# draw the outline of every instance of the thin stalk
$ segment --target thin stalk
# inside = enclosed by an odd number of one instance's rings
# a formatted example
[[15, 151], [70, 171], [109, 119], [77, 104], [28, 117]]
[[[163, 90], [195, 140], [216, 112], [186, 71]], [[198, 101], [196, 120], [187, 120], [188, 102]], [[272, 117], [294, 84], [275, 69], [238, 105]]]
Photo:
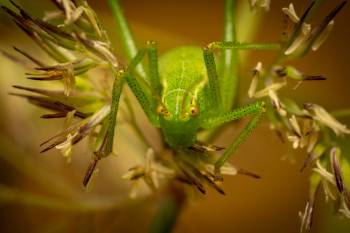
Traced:
[[57, 211], [68, 212], [90, 212], [107, 211], [120, 208], [130, 205], [134, 203], [126, 197], [124, 198], [103, 200], [99, 199], [85, 199], [77, 198], [67, 199], [63, 199], [36, 194], [34, 193], [5, 186], [0, 184], [0, 203], [8, 203], [19, 204], [25, 206], [34, 208], [38, 208]]
[[349, 117], [350, 115], [350, 109], [340, 109], [342, 110], [337, 110], [332, 112], [331, 114], [335, 117]]
[[147, 140], [147, 139], [142, 131], [136, 121], [136, 118], [135, 113], [132, 107], [132, 105], [128, 96], [126, 95], [125, 94], [124, 99], [125, 103], [128, 111], [129, 112], [130, 122], [131, 125], [137, 135], [144, 144], [149, 148], [151, 147], [151, 146]]
[[[237, 41], [245, 42], [246, 41], [251, 41], [256, 38], [257, 34], [261, 32], [260, 28], [263, 21], [263, 17], [266, 15], [267, 11], [257, 10], [252, 10], [251, 8], [250, 1], [240, 1], [238, 5], [237, 20]], [[239, 54], [240, 64], [240, 69], [244, 70], [252, 68], [249, 67], [247, 62], [250, 57], [253, 56], [249, 50], [244, 53]]]
[[[222, 70], [221, 93], [223, 100], [223, 106], [226, 111], [231, 110], [237, 98], [238, 82], [238, 53], [237, 49], [228, 50], [223, 48], [221, 62]], [[236, 34], [236, 21], [235, 17], [236, 9], [236, 0], [225, 0], [225, 16], [224, 20], [225, 24], [224, 29], [224, 36], [223, 41], [237, 43]]]
[[281, 47], [281, 45], [277, 43], [240, 43], [237, 45], [237, 49], [244, 50], [279, 50]]
[[160, 201], [155, 215], [151, 223], [149, 233], [171, 233], [176, 223], [176, 221], [180, 213], [185, 201], [185, 195], [182, 187], [177, 187], [176, 184], [172, 184], [170, 188], [164, 197]]
[[[121, 43], [124, 52], [128, 62], [130, 62], [136, 55], [138, 51], [128, 24], [125, 18], [120, 5], [119, 0], [108, 0], [109, 5], [111, 9], [116, 23], [118, 32], [119, 40], [118, 42]], [[136, 70], [137, 74], [144, 78], [146, 77], [145, 72], [143, 67], [140, 63], [136, 68]]]
[[[259, 33], [259, 26], [261, 25], [262, 21], [261, 19], [263, 18], [265, 12], [258, 10], [259, 11], [252, 10], [250, 5], [250, 1], [241, 1], [238, 3], [237, 18], [237, 40], [240, 41], [250, 41], [255, 38], [257, 33]], [[240, 58], [241, 60], [241, 55]]]

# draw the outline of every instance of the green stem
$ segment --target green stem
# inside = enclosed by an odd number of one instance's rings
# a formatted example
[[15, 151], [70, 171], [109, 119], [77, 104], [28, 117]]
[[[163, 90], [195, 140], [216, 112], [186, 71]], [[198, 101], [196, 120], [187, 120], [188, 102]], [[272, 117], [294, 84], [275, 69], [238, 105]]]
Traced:
[[135, 132], [140, 139], [146, 146], [150, 148], [151, 146], [141, 129], [138, 124], [136, 120], [136, 118], [135, 113], [133, 109], [132, 104], [130, 101], [129, 97], [126, 95], [125, 94], [124, 99], [130, 118], [130, 123]]
[[183, 191], [182, 187], [175, 187], [175, 185], [171, 185], [170, 189], [166, 195], [160, 200], [156, 213], [151, 223], [149, 233], [170, 233], [173, 229], [175, 225], [177, 218], [180, 213], [185, 201], [185, 195]]
[[[263, 21], [262, 19], [266, 12], [259, 10], [258, 11], [254, 10], [252, 11], [250, 4], [250, 1], [240, 1], [238, 6], [237, 17], [237, 41], [252, 41], [256, 36]], [[250, 52], [246, 52], [239, 55], [241, 69], [250, 69], [250, 67], [248, 67], [247, 61], [251, 55], [251, 53]]]
[[259, 30], [258, 29], [262, 22], [262, 20], [261, 20], [265, 14], [265, 12], [252, 10], [250, 5], [250, 1], [240, 1], [238, 5], [237, 12], [237, 40], [240, 41], [250, 41], [254, 38], [255, 38]]
[[[238, 53], [237, 49], [230, 50], [222, 49], [222, 63], [221, 61], [222, 68], [222, 80], [220, 84], [221, 88], [221, 97], [222, 95], [224, 109], [227, 111], [231, 109], [234, 103], [236, 102], [238, 85]], [[225, 43], [229, 41], [235, 43], [237, 42], [236, 35], [236, 22], [235, 18], [236, 4], [236, 0], [225, 0], [225, 16], [224, 39]]]
[[349, 117], [350, 115], [350, 109], [340, 109], [342, 110], [337, 110], [332, 112], [331, 114], [335, 117]]
[[237, 49], [244, 50], [279, 50], [281, 47], [281, 45], [277, 43], [238, 43], [237, 45]]
[[224, 37], [224, 41], [229, 41], [236, 42], [236, 31], [235, 18], [234, 14], [236, 9], [236, 4], [235, 0], [225, 0], [225, 20]]
[[55, 197], [46, 196], [34, 193], [5, 186], [0, 184], [0, 203], [15, 204], [19, 204], [25, 206], [34, 208], [38, 208], [57, 211], [68, 212], [90, 212], [107, 211], [124, 207], [134, 203], [127, 198], [111, 199], [107, 200], [99, 198], [100, 199], [93, 199], [91, 198], [87, 199], [75, 198], [67, 199], [62, 199]]
[[[123, 13], [119, 3], [119, 0], [108, 0], [109, 5], [112, 11], [117, 27], [119, 39], [119, 41], [121, 44], [125, 54], [128, 62], [130, 62], [136, 55], [138, 51], [134, 41], [133, 37]], [[145, 72], [143, 67], [140, 63], [136, 68], [137, 73], [142, 77], [146, 77]]]

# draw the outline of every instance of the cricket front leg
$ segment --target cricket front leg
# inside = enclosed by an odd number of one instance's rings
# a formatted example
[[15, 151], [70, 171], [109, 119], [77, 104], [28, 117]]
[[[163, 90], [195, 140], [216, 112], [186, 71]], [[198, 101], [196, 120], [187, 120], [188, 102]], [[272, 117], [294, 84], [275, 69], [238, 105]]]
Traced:
[[[121, 94], [124, 81], [125, 80], [135, 96], [144, 111], [149, 119], [153, 124], [157, 124], [157, 115], [153, 109], [156, 102], [158, 102], [157, 91], [152, 88], [143, 78], [137, 75], [133, 75], [137, 66], [143, 59], [146, 53], [149, 55], [150, 61], [150, 68], [156, 68], [154, 62], [158, 60], [153, 56], [158, 56], [154, 53], [154, 49], [155, 43], [148, 43], [146, 48], [141, 49], [131, 61], [129, 65], [125, 71], [123, 70], [116, 71], [115, 80], [113, 85], [112, 96], [111, 110], [109, 116], [108, 130], [107, 131], [105, 145], [103, 149], [103, 154], [108, 154], [112, 152], [114, 133], [116, 126], [116, 122]], [[150, 72], [153, 76], [157, 74], [158, 70]], [[158, 76], [151, 78], [153, 79], [153, 83], [158, 81], [156, 79]]]
[[[120, 97], [124, 80], [125, 80], [140, 104], [145, 113], [151, 122], [156, 126], [158, 125], [158, 117], [155, 110], [155, 107], [158, 102], [159, 98], [158, 94], [162, 90], [159, 90], [161, 84], [157, 85], [156, 83], [160, 83], [159, 79], [157, 61], [157, 57], [156, 50], [154, 42], [147, 42], [147, 47], [141, 49], [131, 61], [126, 71], [122, 70], [118, 71], [114, 84], [112, 94], [112, 100], [110, 117], [109, 122], [109, 127], [107, 133], [106, 148], [104, 149], [104, 153], [111, 153], [113, 144], [113, 137], [116, 125], [116, 120], [117, 116]], [[157, 86], [154, 88], [147, 83], [143, 78], [138, 76], [137, 74], [133, 75], [136, 67], [143, 59], [147, 52], [149, 59], [151, 82], [152, 85]]]
[[[122, 93], [123, 85], [126, 81], [144, 111], [151, 122], [157, 127], [158, 121], [157, 115], [155, 112], [155, 107], [158, 102], [158, 93], [161, 92], [158, 72], [156, 42], [147, 42], [147, 47], [141, 49], [131, 61], [127, 69], [128, 70], [114, 70], [114, 76], [115, 78], [112, 91], [112, 99], [110, 112], [108, 122], [108, 126], [103, 140], [97, 151], [94, 152], [94, 157], [88, 168], [83, 181], [84, 186], [87, 186], [96, 168], [98, 161], [112, 153], [114, 140], [115, 130], [117, 126], [117, 118], [121, 93]], [[149, 65], [151, 84], [156, 88], [153, 88], [141, 77], [135, 74], [135, 69], [140, 62], [141, 62], [147, 53], [149, 60]]]
[[125, 74], [125, 70], [118, 70], [120, 71], [113, 70], [115, 79], [114, 81], [112, 93], [112, 99], [109, 116], [107, 124], [107, 129], [105, 133], [101, 144], [98, 149], [94, 152], [94, 156], [85, 174], [83, 181], [83, 186], [87, 187], [96, 169], [99, 160], [110, 155], [113, 150], [113, 146], [115, 130], [117, 121], [117, 115], [119, 106], [120, 98], [122, 91], [124, 82]]

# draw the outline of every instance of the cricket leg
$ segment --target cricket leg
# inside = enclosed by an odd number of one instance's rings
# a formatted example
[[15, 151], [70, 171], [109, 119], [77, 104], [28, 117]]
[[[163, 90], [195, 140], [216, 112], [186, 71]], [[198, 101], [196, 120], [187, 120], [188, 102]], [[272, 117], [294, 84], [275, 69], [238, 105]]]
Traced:
[[202, 124], [203, 128], [211, 128], [224, 123], [239, 119], [246, 116], [250, 115], [254, 115], [252, 119], [248, 123], [243, 130], [233, 142], [229, 146], [219, 159], [215, 162], [215, 173], [220, 177], [220, 169], [234, 153], [240, 145], [244, 142], [257, 126], [261, 119], [265, 110], [265, 106], [264, 102], [258, 102], [239, 108], [227, 113], [225, 113], [216, 117], [209, 118], [205, 120]]
[[83, 182], [84, 187], [88, 187], [91, 180], [95, 171], [99, 160], [110, 155], [112, 153], [113, 149], [114, 135], [116, 126], [116, 122], [120, 98], [124, 82], [124, 76], [125, 72], [122, 70], [118, 70], [120, 71], [115, 71], [114, 78], [115, 78], [113, 86], [112, 95], [112, 101], [107, 126], [108, 124], [108, 128], [106, 131], [101, 144], [98, 149], [94, 153], [94, 155], [86, 172], [84, 177]]
[[[156, 43], [153, 41], [148, 41], [146, 47], [140, 49], [136, 56], [132, 60], [127, 68], [125, 78], [130, 88], [140, 104], [149, 119], [155, 126], [159, 125], [158, 119], [158, 115], [156, 113], [156, 109], [159, 103], [161, 91], [161, 85], [159, 76], [158, 65], [158, 59]], [[134, 73], [136, 66], [142, 61], [146, 54], [147, 54], [149, 62], [148, 61], [149, 69], [149, 83], [141, 77]]]
[[[95, 156], [90, 164], [83, 181], [84, 186], [87, 186], [96, 168], [98, 161], [112, 153], [113, 149], [114, 138], [118, 112], [119, 104], [124, 82], [126, 81], [135, 96], [149, 119], [156, 127], [158, 124], [158, 117], [153, 108], [158, 102], [159, 98], [157, 93], [160, 93], [160, 85], [157, 62], [158, 60], [156, 46], [154, 42], [148, 42], [146, 48], [141, 49], [131, 61], [126, 71], [122, 70], [115, 71], [114, 76], [115, 78], [112, 91], [112, 97], [111, 108], [108, 121], [108, 128], [105, 134], [103, 141], [96, 152], [94, 152]], [[147, 52], [148, 55], [150, 72], [151, 84], [155, 86], [154, 90], [143, 78], [133, 74], [138, 64], [142, 61]]]
[[[236, 72], [231, 68], [225, 68], [226, 71], [218, 74], [215, 59], [214, 53], [215, 49], [222, 49], [223, 51], [236, 50], [241, 50], [245, 49], [247, 50], [276, 49], [280, 48], [278, 44], [243, 44], [232, 42], [213, 42], [206, 46], [203, 50], [203, 56], [207, 71], [208, 78], [209, 82], [209, 91], [211, 107], [215, 112], [226, 112], [230, 111], [233, 103], [234, 92], [235, 82]], [[230, 65], [232, 62], [230, 60]]]
[[211, 108], [213, 111], [217, 112], [221, 112], [222, 108], [222, 101], [221, 96], [220, 85], [216, 67], [215, 59], [213, 51], [207, 47], [206, 46], [203, 50], [203, 56], [207, 72], [207, 74], [209, 82], [209, 97]]

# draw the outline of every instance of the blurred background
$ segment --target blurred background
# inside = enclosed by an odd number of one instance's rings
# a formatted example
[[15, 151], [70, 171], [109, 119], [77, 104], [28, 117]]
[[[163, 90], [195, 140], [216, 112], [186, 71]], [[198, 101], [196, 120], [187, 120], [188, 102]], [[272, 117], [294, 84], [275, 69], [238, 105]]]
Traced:
[[[121, 178], [128, 168], [137, 164], [135, 153], [144, 153], [146, 150], [127, 126], [121, 126], [117, 136], [118, 156], [105, 159], [99, 165], [100, 171], [92, 191], [86, 192], [82, 186], [82, 179], [91, 156], [87, 151], [86, 142], [82, 142], [74, 149], [72, 162], [68, 165], [57, 150], [40, 155], [39, 144], [62, 129], [62, 120], [44, 120], [40, 118], [44, 111], [29, 104], [23, 99], [8, 95], [13, 92], [12, 85], [32, 86], [38, 83], [26, 79], [24, 74], [27, 70], [0, 55], [0, 232], [146, 232], [155, 208], [155, 198], [141, 198], [137, 200], [130, 200], [128, 196], [130, 184]], [[210, 189], [206, 196], [194, 194], [194, 199], [183, 209], [174, 232], [180, 233], [193, 232], [240, 232], [244, 233], [265, 232], [272, 233], [276, 232], [294, 233], [299, 231], [299, 221], [298, 212], [303, 211], [308, 197], [308, 175], [310, 171], [298, 172], [307, 154], [302, 151], [292, 151], [288, 145], [281, 143], [275, 133], [269, 130], [269, 125], [265, 121], [240, 149], [232, 159], [232, 163], [255, 172], [263, 177], [258, 181], [243, 176], [226, 177], [223, 187], [227, 194], [222, 196]], [[220, 40], [223, 27], [223, 1], [197, 0], [150, 0], [144, 1], [120, 0], [138, 44], [142, 45], [147, 40], [157, 40], [161, 53], [175, 47], [189, 44], [203, 46], [211, 42]], [[334, 28], [329, 38], [318, 51], [292, 63], [300, 70], [308, 74], [321, 74], [327, 77], [326, 81], [304, 83], [295, 90], [292, 82], [284, 94], [292, 97], [300, 103], [311, 102], [321, 104], [330, 111], [349, 107], [350, 87], [349, 67], [350, 63], [350, 6], [346, 6], [336, 18]], [[289, 2], [272, 0], [270, 12], [262, 14], [252, 41], [267, 42], [278, 42], [283, 28], [281, 7], [286, 7]], [[14, 54], [11, 46], [17, 46], [37, 56], [42, 54], [39, 48], [26, 37], [4, 13], [0, 11], [0, 49]], [[334, 216], [332, 205], [326, 204], [321, 194], [316, 204], [315, 216], [312, 233], [350, 232], [350, 222]], [[251, 78], [251, 70], [259, 60], [268, 65], [276, 55], [272, 52], [254, 52], [247, 55], [241, 71], [242, 75], [240, 93], [242, 103], [246, 98], [246, 94]], [[115, 44], [117, 55], [120, 52], [112, 18], [105, 1], [89, 0], [90, 4], [96, 11]], [[36, 16], [43, 16], [43, 10], [54, 9], [49, 0], [17, 0], [16, 2]], [[227, 145], [237, 132], [229, 128], [216, 140], [221, 145]], [[138, 108], [138, 121], [148, 135], [154, 135], [142, 112]], [[327, 1], [319, 13], [318, 21], [334, 7], [338, 1]], [[299, 15], [308, 5], [309, 1], [293, 1]], [[244, 32], [244, 22], [240, 22], [237, 29]], [[350, 126], [350, 120], [345, 118], [340, 120]], [[10, 5], [8, 1], [0, 0], [0, 4]], [[292, 154], [295, 161], [285, 161]]]

